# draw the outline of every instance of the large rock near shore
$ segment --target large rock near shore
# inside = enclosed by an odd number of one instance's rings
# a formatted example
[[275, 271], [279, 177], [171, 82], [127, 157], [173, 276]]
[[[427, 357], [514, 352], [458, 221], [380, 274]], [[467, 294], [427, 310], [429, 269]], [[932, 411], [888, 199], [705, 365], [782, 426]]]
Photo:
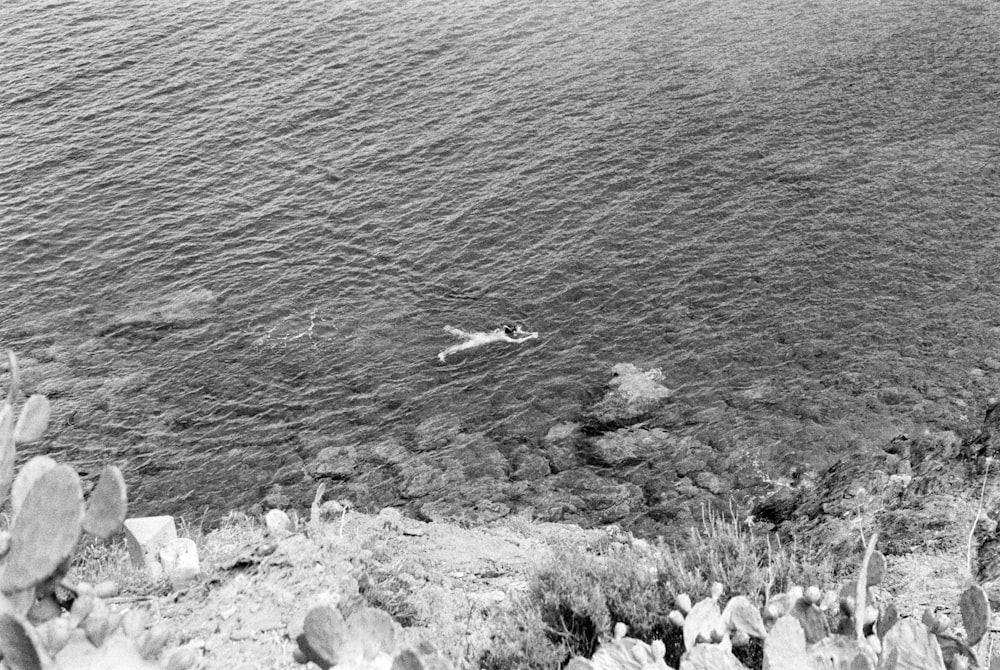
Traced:
[[623, 426], [646, 419], [674, 395], [674, 391], [661, 384], [664, 378], [662, 372], [658, 369], [643, 370], [632, 364], [620, 363], [612, 367], [613, 376], [608, 384], [609, 388], [602, 398], [585, 412], [586, 424], [597, 426]]

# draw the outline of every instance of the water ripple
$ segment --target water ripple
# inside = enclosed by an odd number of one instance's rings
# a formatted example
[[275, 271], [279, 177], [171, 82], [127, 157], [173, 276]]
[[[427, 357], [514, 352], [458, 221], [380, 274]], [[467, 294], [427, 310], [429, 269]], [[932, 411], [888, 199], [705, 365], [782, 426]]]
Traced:
[[[1000, 237], [993, 222], [1000, 186], [998, 12], [986, 1], [944, 7], [911, 1], [798, 3], [600, 2], [588, 4], [425, 0], [404, 4], [239, 1], [222, 6], [143, 2], [21, 3], [0, 8], [0, 178], [0, 341], [21, 351], [29, 365], [51, 375], [58, 417], [51, 448], [84, 463], [120, 458], [141, 481], [132, 495], [139, 503], [178, 511], [255, 502], [269, 486], [274, 454], [312, 456], [314, 438], [336, 433], [358, 441], [407, 432], [428, 416], [446, 412], [500, 440], [532, 443], [623, 360], [661, 366], [687, 406], [727, 406], [727, 423], [678, 427], [727, 448], [758, 444], [762, 460], [821, 462], [866, 440], [877, 423], [954, 425], [996, 387], [995, 369], [969, 375], [1000, 347], [1000, 312], [995, 304]], [[478, 354], [444, 370], [435, 364], [444, 322], [478, 329], [517, 319], [544, 333], [536, 348]], [[179, 311], [192, 290], [214, 296], [199, 318], [151, 321], [115, 337], [97, 334], [153, 304]], [[765, 406], [733, 400], [766, 385], [778, 400]], [[799, 439], [818, 430], [826, 436], [811, 448]]]

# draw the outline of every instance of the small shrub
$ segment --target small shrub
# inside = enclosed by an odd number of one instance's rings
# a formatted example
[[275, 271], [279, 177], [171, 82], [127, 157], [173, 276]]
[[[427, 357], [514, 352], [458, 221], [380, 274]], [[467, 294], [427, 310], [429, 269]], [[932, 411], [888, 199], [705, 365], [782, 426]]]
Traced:
[[397, 575], [385, 570], [371, 568], [365, 571], [365, 578], [360, 581], [359, 591], [362, 598], [372, 607], [386, 611], [401, 625], [405, 627], [415, 626], [419, 623], [418, 614], [415, 607], [410, 603], [411, 586]]
[[639, 629], [652, 630], [658, 621], [665, 620], [667, 611], [661, 605], [663, 595], [655, 574], [632, 556], [596, 556], [573, 550], [565, 550], [532, 577], [527, 598], [540, 613], [544, 634], [567, 658], [572, 655], [593, 655], [601, 639], [617, 619]]
[[565, 650], [555, 645], [545, 636], [539, 633], [544, 629], [540, 612], [537, 608], [525, 609], [526, 603], [522, 600], [499, 612], [490, 620], [490, 632], [486, 639], [473, 641], [465, 653], [465, 667], [487, 670], [551, 670], [566, 664], [567, 656]]
[[[515, 628], [533, 632], [519, 636], [519, 645], [505, 645], [504, 663], [511, 667], [538, 667], [527, 654], [518, 660], [516, 651], [522, 648], [537, 656], [539, 647], [548, 649], [547, 656], [558, 658], [563, 665], [571, 657], [591, 657], [616, 623], [625, 624], [633, 639], [662, 641], [667, 662], [676, 662], [686, 650], [682, 631], [668, 621], [678, 595], [685, 594], [700, 599], [709, 596], [713, 582], [729, 584], [731, 593], [746, 593], [761, 601], [797, 583], [833, 583], [833, 567], [801, 547], [785, 547], [764, 536], [759, 536], [738, 522], [707, 512], [700, 527], [693, 529], [686, 543], [675, 546], [650, 546], [640, 542], [598, 555], [575, 548], [566, 548], [534, 575], [521, 612], [537, 614], [537, 620], [523, 619]], [[758, 664], [762, 652], [760, 644], [750, 644], [738, 651], [738, 657]]]
[[[821, 670], [829, 668], [876, 668], [894, 670], [905, 668], [933, 670], [979, 667], [975, 648], [988, 632], [992, 612], [984, 591], [979, 585], [969, 585], [958, 598], [966, 634], [963, 638], [950, 631], [948, 620], [928, 610], [921, 621], [899, 618], [894, 605], [876, 601], [871, 587], [879, 585], [885, 574], [885, 557], [875, 549], [877, 534], [870, 539], [856, 579], [847, 582], [838, 592], [792, 586], [785, 592], [774, 594], [761, 608], [745, 595], [734, 596], [721, 608], [722, 583], [712, 584], [710, 595], [694, 604], [685, 593], [676, 598], [677, 607], [667, 617], [684, 635], [684, 653], [676, 659], [667, 658], [665, 645], [658, 640], [648, 644], [626, 636], [626, 626], [617, 623], [614, 639], [603, 644], [590, 660], [582, 657], [573, 658], [568, 667], [572, 670], [631, 670], [678, 667], [684, 670], [741, 670], [763, 668], [794, 668], [798, 670]], [[751, 653], [733, 653], [750, 646]]]

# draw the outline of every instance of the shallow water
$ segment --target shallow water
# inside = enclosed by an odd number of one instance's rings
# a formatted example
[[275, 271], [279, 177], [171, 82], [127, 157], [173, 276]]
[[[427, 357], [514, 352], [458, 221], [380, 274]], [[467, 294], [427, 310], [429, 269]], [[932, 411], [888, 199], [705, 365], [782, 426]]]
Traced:
[[[975, 423], [1000, 374], [997, 199], [1000, 192], [1000, 21], [995, 3], [851, 2], [555, 2], [263, 3], [233, 3], [25, 2], [0, 7], [0, 342], [24, 356], [27, 385], [52, 395], [57, 418], [45, 447], [89, 471], [110, 459], [124, 464], [138, 508], [180, 512], [250, 505], [267, 492], [275, 468], [296, 456], [308, 460], [330, 435], [363, 445], [445, 413], [498, 441], [534, 443], [556, 422], [573, 419], [619, 360], [662, 368], [685, 418], [675, 427], [726, 449], [743, 449], [768, 472], [826, 461], [903, 429]], [[490, 330], [505, 321], [542, 333], [537, 343], [479, 349], [440, 365], [436, 352], [455, 342], [441, 327]]]

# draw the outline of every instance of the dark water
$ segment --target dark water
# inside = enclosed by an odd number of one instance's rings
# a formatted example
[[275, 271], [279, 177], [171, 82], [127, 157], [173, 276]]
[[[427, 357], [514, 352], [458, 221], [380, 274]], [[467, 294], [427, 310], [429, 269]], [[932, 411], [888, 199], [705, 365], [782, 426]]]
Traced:
[[[28, 386], [52, 395], [57, 418], [44, 447], [89, 470], [108, 459], [123, 463], [140, 510], [217, 510], [257, 501], [290, 457], [309, 459], [330, 435], [363, 445], [443, 414], [498, 441], [536, 443], [553, 423], [572, 419], [618, 361], [662, 368], [685, 418], [674, 428], [747, 455], [775, 475], [794, 463], [819, 463], [903, 429], [974, 424], [1000, 376], [1000, 15], [995, 2], [931, 3], [920, 1], [626, 2], [253, 2], [14, 2], [0, 8], [0, 344], [21, 352]], [[439, 363], [436, 352], [454, 342], [442, 325], [489, 330], [507, 320], [543, 334], [525, 346], [483, 349]]]

